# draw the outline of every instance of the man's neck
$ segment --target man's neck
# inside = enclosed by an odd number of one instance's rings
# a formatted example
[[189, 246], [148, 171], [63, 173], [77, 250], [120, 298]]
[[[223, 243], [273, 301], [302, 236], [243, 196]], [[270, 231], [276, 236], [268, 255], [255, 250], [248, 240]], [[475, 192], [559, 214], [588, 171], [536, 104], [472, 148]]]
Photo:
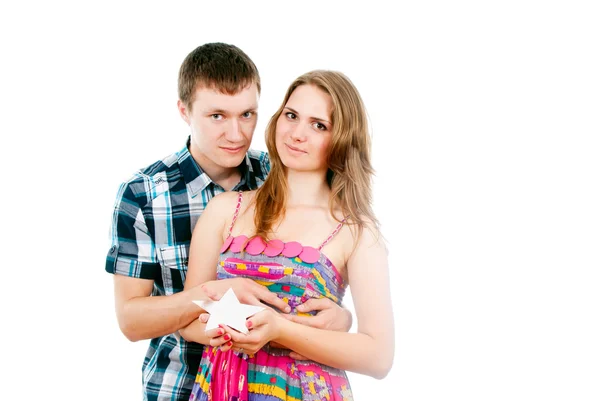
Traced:
[[208, 175], [213, 182], [219, 185], [227, 191], [232, 189], [241, 181], [241, 173], [239, 167], [226, 168], [216, 164], [199, 152], [195, 152], [191, 149], [192, 156], [204, 172], [204, 173]]

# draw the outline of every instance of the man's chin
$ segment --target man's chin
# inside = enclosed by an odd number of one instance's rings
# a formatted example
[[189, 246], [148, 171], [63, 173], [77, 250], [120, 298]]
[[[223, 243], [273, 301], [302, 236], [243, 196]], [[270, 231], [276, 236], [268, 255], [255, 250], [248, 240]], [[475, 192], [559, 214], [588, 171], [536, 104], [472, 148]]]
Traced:
[[222, 158], [222, 162], [220, 164], [224, 167], [231, 168], [239, 166], [243, 162], [245, 158], [246, 152], [242, 152], [238, 155], [233, 155], [229, 154]]

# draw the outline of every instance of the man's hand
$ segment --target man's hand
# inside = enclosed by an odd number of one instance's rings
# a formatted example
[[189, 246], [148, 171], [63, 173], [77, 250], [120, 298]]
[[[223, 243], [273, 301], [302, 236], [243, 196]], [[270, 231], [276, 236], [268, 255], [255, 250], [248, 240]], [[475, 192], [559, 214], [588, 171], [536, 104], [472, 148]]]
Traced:
[[228, 279], [210, 281], [200, 285], [206, 295], [213, 300], [220, 300], [221, 298], [229, 288], [232, 288], [240, 303], [253, 305], [264, 306], [265, 303], [274, 307], [288, 314], [291, 309], [287, 303], [281, 299], [274, 293], [270, 291], [264, 286], [257, 283], [250, 279], [244, 278], [234, 278]]
[[[282, 315], [287, 319], [301, 324], [316, 328], [335, 331], [348, 332], [352, 324], [352, 315], [349, 310], [341, 307], [326, 297], [321, 299], [312, 298], [297, 307], [297, 311], [306, 313], [313, 311], [318, 311], [317, 316]], [[289, 356], [298, 360], [308, 360], [302, 355], [292, 351]], [[282, 348], [287, 348], [275, 342], [270, 342], [271, 346]]]
[[348, 332], [352, 325], [352, 315], [349, 310], [343, 308], [327, 298], [323, 297], [318, 299], [314, 298], [310, 299], [297, 307], [297, 311], [305, 313], [313, 311], [318, 311], [316, 316], [302, 316], [290, 315], [284, 316], [288, 319], [301, 324], [316, 328], [334, 331]]

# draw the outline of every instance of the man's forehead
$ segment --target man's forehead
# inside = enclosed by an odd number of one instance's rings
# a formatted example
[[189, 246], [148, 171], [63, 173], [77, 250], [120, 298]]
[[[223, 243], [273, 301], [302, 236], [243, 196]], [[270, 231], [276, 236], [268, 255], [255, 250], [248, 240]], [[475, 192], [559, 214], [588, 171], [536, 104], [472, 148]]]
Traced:
[[225, 93], [213, 88], [202, 87], [198, 87], [195, 94], [194, 108], [206, 111], [210, 111], [215, 110], [229, 112], [243, 112], [252, 109], [258, 108], [258, 91], [255, 83], [234, 94]]

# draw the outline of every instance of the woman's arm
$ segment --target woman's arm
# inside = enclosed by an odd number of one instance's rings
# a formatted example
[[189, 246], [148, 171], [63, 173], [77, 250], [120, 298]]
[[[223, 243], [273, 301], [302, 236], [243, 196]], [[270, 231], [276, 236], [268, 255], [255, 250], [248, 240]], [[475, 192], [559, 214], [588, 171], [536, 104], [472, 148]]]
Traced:
[[[247, 278], [236, 278], [216, 281], [217, 265], [221, 248], [223, 244], [238, 198], [238, 192], [227, 192], [217, 196], [210, 201], [198, 221], [194, 229], [191, 240], [187, 274], [184, 286], [184, 290], [199, 286], [210, 299], [219, 300], [228, 288], [232, 288], [242, 303], [260, 305], [264, 302], [274, 306], [285, 312], [289, 312], [289, 306], [266, 288]], [[217, 346], [223, 343], [220, 339], [214, 339], [214, 337], [223, 334], [223, 330], [217, 329], [205, 333], [205, 324], [195, 318], [190, 324], [179, 330], [183, 338], [187, 340], [207, 345]]]
[[[199, 218], [193, 231], [188, 262], [188, 268], [183, 291], [216, 279], [216, 269], [220, 247], [222, 246], [227, 216], [232, 213], [226, 208], [233, 204], [232, 197], [237, 197], [237, 193], [224, 193], [217, 196], [210, 201]], [[195, 318], [190, 324], [178, 331], [185, 340], [208, 345], [213, 336], [209, 337], [205, 331], [205, 325]]]
[[390, 292], [387, 251], [381, 238], [377, 238], [367, 227], [363, 232], [358, 244], [347, 265], [350, 285], [358, 322], [357, 333], [347, 333], [316, 329], [289, 321], [269, 311], [264, 311], [249, 319], [250, 324], [254, 329], [246, 336], [227, 330], [233, 338], [234, 348], [241, 348], [251, 353], [257, 345], [264, 344], [264, 340], [269, 338], [315, 361], [326, 365], [367, 375], [380, 379], [386, 376], [392, 365], [394, 354], [394, 328]]

